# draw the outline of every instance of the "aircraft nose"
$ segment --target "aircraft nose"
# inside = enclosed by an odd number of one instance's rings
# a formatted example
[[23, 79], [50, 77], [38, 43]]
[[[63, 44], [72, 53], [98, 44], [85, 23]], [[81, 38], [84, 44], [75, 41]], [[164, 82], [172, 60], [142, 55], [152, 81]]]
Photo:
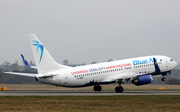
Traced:
[[177, 68], [178, 63], [177, 65], [177, 62], [174, 61], [175, 68], [176, 66]]

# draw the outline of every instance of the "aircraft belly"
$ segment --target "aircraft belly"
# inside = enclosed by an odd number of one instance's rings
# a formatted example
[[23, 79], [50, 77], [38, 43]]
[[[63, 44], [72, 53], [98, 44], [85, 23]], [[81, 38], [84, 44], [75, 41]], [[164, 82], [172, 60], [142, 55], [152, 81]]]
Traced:
[[68, 86], [72, 86], [70, 87], [77, 86], [90, 86], [90, 84], [93, 85], [97, 84], [95, 83], [100, 83], [102, 81], [102, 77], [98, 76], [88, 76], [90, 77], [87, 76], [80, 78], [71, 78], [71, 82], [70, 80], [68, 84], [65, 85]]
[[40, 82], [53, 85], [59, 86], [63, 86], [63, 83], [61, 81], [49, 78], [39, 78], [39, 82]]

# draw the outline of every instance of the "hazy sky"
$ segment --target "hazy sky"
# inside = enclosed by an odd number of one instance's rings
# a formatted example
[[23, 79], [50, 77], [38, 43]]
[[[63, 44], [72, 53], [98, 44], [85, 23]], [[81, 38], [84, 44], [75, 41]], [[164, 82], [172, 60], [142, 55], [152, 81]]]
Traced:
[[117, 60], [122, 59], [156, 54], [159, 55], [165, 55], [173, 58], [176, 62], [180, 63], [180, 0], [0, 0], [0, 48], [1, 52], [0, 59], [0, 65], [5, 61], [8, 61], [12, 63], [16, 60], [21, 62], [20, 53], [25, 55], [26, 59], [34, 61], [29, 42], [28, 34], [35, 33], [56, 61], [60, 63], [65, 59], [72, 63], [84, 63], [88, 64], [93, 61], [100, 62], [104, 62], [111, 58]]

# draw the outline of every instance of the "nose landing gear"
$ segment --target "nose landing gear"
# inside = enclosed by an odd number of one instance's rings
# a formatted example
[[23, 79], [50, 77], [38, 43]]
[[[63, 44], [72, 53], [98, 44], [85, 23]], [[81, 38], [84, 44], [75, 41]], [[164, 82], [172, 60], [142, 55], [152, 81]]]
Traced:
[[163, 73], [162, 76], [161, 81], [166, 81], [166, 79], [167, 78], [163, 77], [169, 73]]
[[166, 78], [163, 76], [161, 79], [161, 81], [166, 81]]

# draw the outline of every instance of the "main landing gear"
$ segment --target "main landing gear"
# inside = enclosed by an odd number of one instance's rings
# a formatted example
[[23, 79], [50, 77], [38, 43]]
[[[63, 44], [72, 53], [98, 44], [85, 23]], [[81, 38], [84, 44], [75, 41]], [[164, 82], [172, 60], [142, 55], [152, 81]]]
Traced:
[[102, 89], [102, 87], [98, 84], [96, 85], [95, 85], [93, 89], [95, 90], [93, 91], [97, 91], [100, 92]]
[[117, 80], [116, 82], [120, 85], [115, 88], [116, 93], [122, 93], [124, 90], [122, 86], [121, 87], [121, 83], [124, 81], [122, 80]]
[[[117, 93], [122, 93], [124, 90], [122, 86], [121, 87], [121, 83], [118, 84], [120, 85], [116, 87], [115, 90]], [[94, 86], [93, 89], [95, 91], [96, 91], [100, 92], [102, 89], [102, 87], [98, 84]]]
[[124, 87], [118, 86], [115, 88], [115, 91], [118, 93], [122, 93], [124, 89], [122, 88]]
[[121, 87], [121, 83], [118, 84], [120, 85], [116, 87], [115, 90], [117, 93], [122, 93], [124, 90], [122, 86]]

